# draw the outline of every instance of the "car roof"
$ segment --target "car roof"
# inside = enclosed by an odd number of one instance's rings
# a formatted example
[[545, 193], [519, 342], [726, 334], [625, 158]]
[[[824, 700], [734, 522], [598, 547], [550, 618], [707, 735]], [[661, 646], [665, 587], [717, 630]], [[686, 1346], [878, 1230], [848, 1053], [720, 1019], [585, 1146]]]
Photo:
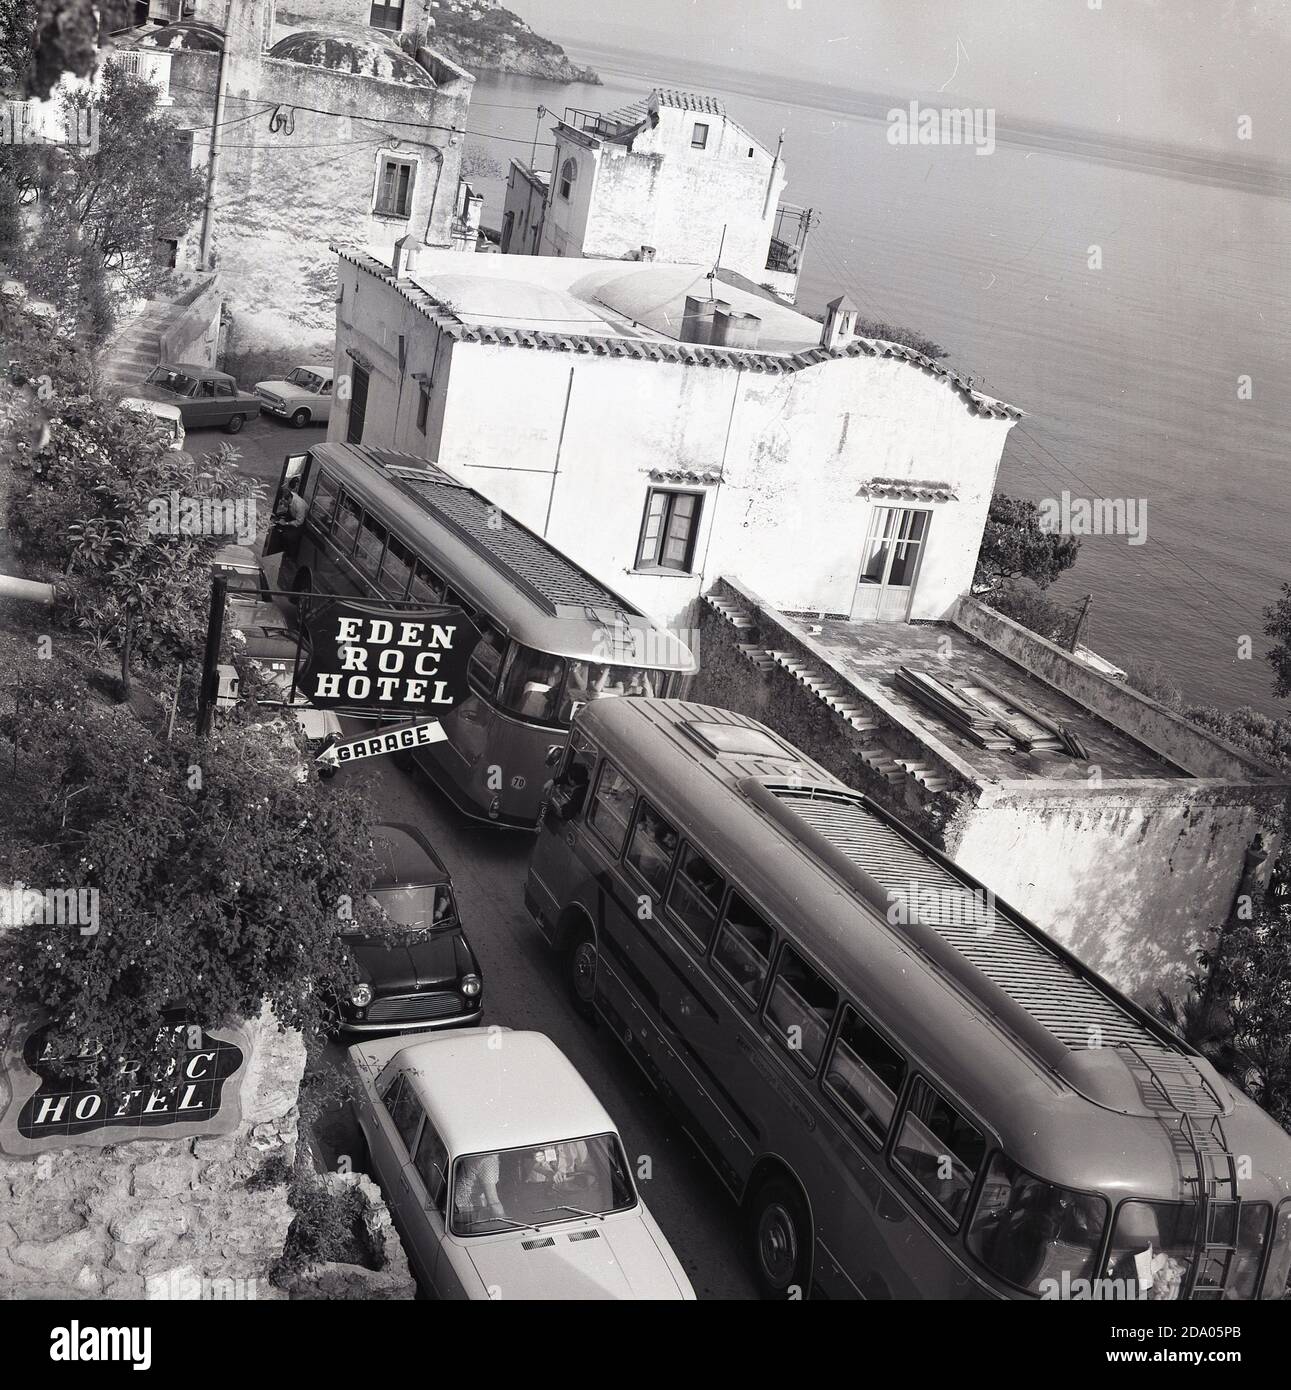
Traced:
[[[245, 568], [253, 572], [258, 572], [260, 567], [259, 559], [251, 547], [229, 542], [219, 548], [213, 557], [212, 564], [228, 567]], [[178, 412], [178, 408], [166, 406], [166, 409]]]
[[207, 376], [232, 381], [236, 379], [229, 374], [202, 364], [184, 363], [168, 363], [164, 362], [156, 364], [159, 368], [169, 371], [181, 372], [191, 376]]
[[547, 1036], [534, 1031], [500, 1031], [483, 1033], [448, 1033], [409, 1045], [396, 1055], [397, 1067], [406, 1074], [452, 1156], [544, 1144], [618, 1130], [612, 1120], [576, 1068]]
[[373, 835], [379, 868], [374, 888], [449, 883], [450, 878], [448, 871], [426, 836], [415, 826], [405, 823], [381, 823], [374, 828]]

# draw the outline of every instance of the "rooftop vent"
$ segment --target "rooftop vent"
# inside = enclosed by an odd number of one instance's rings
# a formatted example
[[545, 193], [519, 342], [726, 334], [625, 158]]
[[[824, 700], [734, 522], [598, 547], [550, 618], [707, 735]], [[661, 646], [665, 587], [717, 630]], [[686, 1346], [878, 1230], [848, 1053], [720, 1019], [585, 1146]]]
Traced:
[[419, 248], [415, 235], [406, 234], [395, 241], [391, 266], [392, 274], [396, 280], [408, 276], [416, 270], [419, 253]]
[[831, 301], [827, 306], [820, 343], [823, 348], [832, 349], [841, 346], [856, 335], [857, 307], [845, 293]]
[[757, 348], [763, 321], [756, 315], [734, 310], [728, 307], [715, 310], [711, 341], [712, 345], [752, 351]]

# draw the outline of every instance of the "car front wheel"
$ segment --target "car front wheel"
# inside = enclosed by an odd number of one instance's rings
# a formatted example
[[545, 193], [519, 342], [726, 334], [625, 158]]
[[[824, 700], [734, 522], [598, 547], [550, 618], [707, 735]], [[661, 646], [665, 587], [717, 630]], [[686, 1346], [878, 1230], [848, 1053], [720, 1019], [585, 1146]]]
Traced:
[[291, 424], [298, 429], [304, 428], [310, 422], [310, 414], [307, 409], [302, 408], [295, 411], [291, 417]]
[[241, 415], [236, 415], [231, 417], [225, 427], [227, 433], [234, 434], [239, 433], [245, 422], [245, 417]]

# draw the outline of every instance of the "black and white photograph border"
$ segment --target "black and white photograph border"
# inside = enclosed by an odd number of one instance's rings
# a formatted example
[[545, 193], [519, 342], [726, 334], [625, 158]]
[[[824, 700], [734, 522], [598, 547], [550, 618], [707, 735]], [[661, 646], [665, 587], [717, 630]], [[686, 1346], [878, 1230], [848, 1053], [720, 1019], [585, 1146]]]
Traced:
[[1037, 1336], [1020, 1304], [1062, 1300], [1080, 1366], [1260, 1361], [1291, 1291], [1291, 497], [1285, 476], [1291, 235], [1290, 3], [1231, 0], [366, 0], [0, 0], [0, 1310], [6, 1336], [36, 1360], [188, 1375], [195, 1336], [223, 1370], [271, 1330], [335, 1373], [351, 1363], [323, 1318], [331, 1301], [380, 1302], [394, 1319], [425, 1301], [886, 1302], [916, 1332], [931, 1301], [953, 1335], [928, 1353], [954, 1365], [966, 1333]]

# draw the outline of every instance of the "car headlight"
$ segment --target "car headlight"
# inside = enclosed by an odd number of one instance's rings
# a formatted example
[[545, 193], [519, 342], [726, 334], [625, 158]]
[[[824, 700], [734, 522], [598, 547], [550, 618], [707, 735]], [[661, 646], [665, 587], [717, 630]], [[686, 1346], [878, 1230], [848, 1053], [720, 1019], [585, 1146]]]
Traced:
[[370, 985], [366, 983], [358, 983], [350, 988], [349, 995], [350, 1003], [357, 1008], [366, 1008], [373, 1000], [373, 991]]
[[461, 992], [466, 998], [471, 999], [478, 997], [481, 991], [481, 980], [477, 974], [469, 973], [461, 978], [460, 985]]

